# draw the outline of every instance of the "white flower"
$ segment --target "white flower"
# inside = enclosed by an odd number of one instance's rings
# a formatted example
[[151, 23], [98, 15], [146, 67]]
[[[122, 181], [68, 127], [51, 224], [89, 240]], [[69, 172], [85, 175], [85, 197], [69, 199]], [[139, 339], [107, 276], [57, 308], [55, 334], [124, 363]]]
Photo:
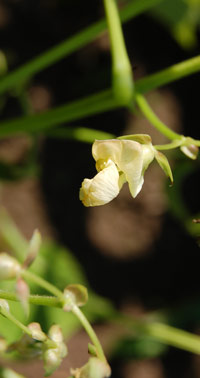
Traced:
[[[85, 206], [97, 206], [105, 204], [109, 202], [117, 196], [123, 184], [127, 181], [132, 196], [135, 198], [140, 191], [142, 187], [144, 180], [143, 176], [145, 171], [156, 155], [156, 151], [152, 145], [150, 137], [145, 135], [136, 135], [134, 140], [134, 135], [129, 139], [97, 140], [93, 143], [92, 153], [95, 160], [98, 173], [93, 179], [84, 179], [80, 192], [80, 199]], [[136, 140], [142, 141], [140, 143]]]

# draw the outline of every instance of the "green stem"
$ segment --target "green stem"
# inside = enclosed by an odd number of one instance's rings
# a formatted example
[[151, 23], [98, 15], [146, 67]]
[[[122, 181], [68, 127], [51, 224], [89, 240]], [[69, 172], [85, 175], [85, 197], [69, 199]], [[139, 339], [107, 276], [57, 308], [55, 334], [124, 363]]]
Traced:
[[32, 334], [30, 330], [23, 324], [18, 320], [9, 312], [4, 309], [1, 309], [1, 314], [3, 315], [9, 320], [22, 330], [24, 332], [30, 336], [32, 336]]
[[30, 280], [39, 286], [50, 292], [58, 298], [61, 302], [62, 304], [64, 301], [64, 297], [62, 292], [53, 285], [47, 281], [33, 273], [27, 270], [23, 270], [21, 273], [21, 276], [26, 279]]
[[10, 135], [14, 134], [25, 133], [34, 133], [38, 132], [42, 130], [48, 129], [53, 127], [64, 122], [69, 122], [83, 118], [87, 116], [113, 109], [117, 107], [117, 102], [113, 98], [111, 90], [108, 90], [95, 94], [69, 104], [58, 107], [42, 113], [23, 117], [14, 120], [6, 121], [1, 123], [0, 132], [0, 138]]
[[[29, 295], [28, 300], [29, 303], [37, 305], [41, 305], [53, 307], [62, 307], [62, 304], [60, 300], [56, 297], [47, 296], [33, 295]], [[20, 302], [16, 294], [2, 290], [0, 290], [0, 298], [8, 300]]]
[[102, 361], [106, 362], [106, 360], [102, 347], [96, 334], [85, 316], [79, 308], [78, 306], [74, 305], [72, 311], [77, 317], [83, 326], [90, 338], [96, 348], [97, 354], [97, 355]]
[[190, 333], [183, 330], [177, 329], [171, 326], [164, 324], [159, 323], [155, 322], [157, 323], [152, 323], [146, 326], [146, 330], [147, 334], [166, 344], [188, 351], [193, 353], [200, 354], [200, 337], [196, 335]]
[[123, 326], [127, 329], [130, 334], [131, 329], [134, 335], [138, 330], [138, 336], [146, 335], [150, 336], [159, 341], [167, 345], [176, 347], [189, 352], [200, 354], [200, 338], [198, 335], [192, 334], [188, 332], [171, 326], [163, 323], [152, 321], [147, 324], [147, 319], [143, 321], [125, 315], [122, 315], [115, 317], [114, 321], [115, 321]]
[[144, 96], [139, 93], [136, 93], [136, 101], [140, 109], [144, 115], [149, 121], [157, 130], [168, 138], [172, 140], [182, 139], [182, 135], [178, 134], [167, 127], [156, 115], [148, 104]]
[[[2, 78], [0, 82], [0, 93], [2, 93], [11, 88], [12, 88], [23, 81], [26, 81], [35, 74], [55, 63], [64, 57], [66, 57], [87, 44], [95, 40], [97, 36], [101, 34], [106, 28], [106, 23], [105, 19], [93, 24], [82, 31], [62, 42], [56, 46], [44, 53]], [[121, 10], [120, 15], [122, 22], [125, 22], [149, 9], [159, 3], [162, 0], [135, 0], [127, 5]]]
[[[0, 132], [0, 138], [14, 134], [29, 132], [37, 132], [51, 128], [56, 125], [66, 122], [70, 122], [94, 114], [113, 109], [118, 107], [117, 102], [112, 97], [112, 90], [106, 90], [104, 91], [93, 95], [66, 105], [58, 107], [49, 111], [39, 114], [26, 117], [22, 117], [15, 120], [7, 121], [1, 123]], [[154, 89], [162, 85], [179, 79], [187, 75], [200, 71], [200, 56], [196, 57], [170, 67], [156, 74], [148, 76], [147, 78], [141, 79], [136, 82], [136, 87], [137, 91], [142, 93], [146, 91]], [[164, 124], [164, 128], [166, 131], [166, 127]], [[139, 96], [138, 92], [137, 96]]]
[[112, 83], [114, 95], [119, 104], [127, 105], [129, 106], [133, 99], [134, 92], [133, 91], [133, 82], [131, 65], [129, 59], [126, 49], [125, 43], [121, 26], [121, 24], [117, 7], [116, 0], [104, 0], [104, 4], [108, 26], [109, 34], [111, 43], [112, 63], [112, 75], [113, 83]]
[[182, 144], [182, 143], [181, 139], [176, 140], [178, 139], [174, 140], [170, 143], [161, 145], [154, 145], [154, 149], [155, 148], [158, 150], [168, 150], [176, 148], [181, 146]]
[[200, 55], [197, 56], [192, 58], [171, 66], [159, 72], [150, 75], [141, 79], [136, 82], [136, 91], [141, 93], [145, 93], [152, 90], [160, 87], [164, 85], [182, 78], [200, 71]]

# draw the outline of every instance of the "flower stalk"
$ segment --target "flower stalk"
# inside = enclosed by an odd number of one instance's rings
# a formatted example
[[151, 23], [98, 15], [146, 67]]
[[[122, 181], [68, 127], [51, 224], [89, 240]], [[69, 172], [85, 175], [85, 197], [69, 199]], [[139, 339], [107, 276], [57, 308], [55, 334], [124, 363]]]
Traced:
[[126, 48], [123, 34], [117, 5], [115, 0], [104, 0], [104, 4], [105, 10], [109, 33], [111, 45], [112, 65], [112, 82], [113, 94], [119, 105], [125, 105], [130, 106], [133, 100], [134, 96], [134, 87], [132, 73], [131, 65], [129, 59]]

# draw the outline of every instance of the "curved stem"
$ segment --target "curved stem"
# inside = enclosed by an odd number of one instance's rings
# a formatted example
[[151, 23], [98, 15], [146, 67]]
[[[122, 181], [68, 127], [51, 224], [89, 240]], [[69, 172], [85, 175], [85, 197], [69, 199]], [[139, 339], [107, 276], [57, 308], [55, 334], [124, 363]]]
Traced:
[[74, 305], [72, 311], [77, 317], [83, 326], [90, 338], [96, 348], [97, 355], [102, 361], [106, 362], [106, 358], [103, 351], [101, 344], [96, 334], [85, 316], [79, 308], [78, 306]]
[[154, 145], [154, 148], [158, 150], [168, 150], [180, 147], [182, 144], [182, 143], [181, 139], [177, 139], [179, 140], [174, 140], [170, 143], [165, 144], [161, 145]]
[[179, 134], [173, 131], [166, 126], [157, 116], [153, 111], [142, 94], [138, 93], [137, 92], [135, 96], [136, 100], [136, 101], [140, 109], [145, 116], [154, 127], [169, 139], [173, 140], [182, 139], [182, 135]]

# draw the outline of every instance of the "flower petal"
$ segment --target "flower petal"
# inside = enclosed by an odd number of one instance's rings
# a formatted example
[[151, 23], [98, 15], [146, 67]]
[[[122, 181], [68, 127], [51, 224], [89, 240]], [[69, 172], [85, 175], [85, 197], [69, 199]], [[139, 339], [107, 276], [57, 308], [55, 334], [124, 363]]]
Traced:
[[143, 176], [144, 172], [154, 157], [154, 150], [150, 142], [148, 145], [142, 145], [136, 141], [130, 140], [118, 140], [115, 139], [111, 140], [100, 141], [98, 140], [94, 142], [92, 150], [93, 157], [97, 161], [101, 159], [105, 161], [111, 159], [117, 166], [119, 171], [123, 172], [127, 181], [128, 181], [130, 191], [133, 197], [137, 196], [141, 189], [144, 181]]
[[86, 207], [93, 206], [99, 206], [105, 204], [109, 202], [116, 197], [119, 193], [120, 188], [119, 187], [119, 174], [116, 165], [111, 161], [109, 161], [104, 169], [99, 172], [93, 179], [84, 179], [82, 186], [80, 190], [80, 199]]
[[143, 177], [142, 173], [143, 169], [143, 150], [141, 145], [137, 142], [129, 140], [121, 140], [123, 141], [119, 141], [122, 143], [120, 160], [117, 164], [119, 168], [124, 174], [128, 183], [131, 194], [134, 198], [138, 194], [142, 187], [143, 183]]

